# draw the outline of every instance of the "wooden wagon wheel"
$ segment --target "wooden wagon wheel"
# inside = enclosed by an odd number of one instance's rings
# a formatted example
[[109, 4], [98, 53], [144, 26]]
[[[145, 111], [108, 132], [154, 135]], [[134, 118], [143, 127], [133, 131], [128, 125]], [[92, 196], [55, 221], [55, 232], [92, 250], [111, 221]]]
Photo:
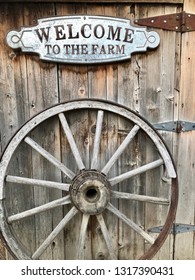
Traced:
[[[38, 259], [51, 244], [56, 237], [78, 213], [82, 215], [78, 245], [77, 259], [84, 259], [85, 243], [90, 218], [96, 218], [102, 233], [110, 258], [113, 259], [118, 259], [117, 249], [112, 243], [105, 216], [110, 213], [141, 237], [145, 243], [150, 244], [140, 257], [140, 259], [148, 259], [152, 258], [162, 245], [167, 237], [174, 220], [176, 212], [178, 195], [177, 177], [173, 161], [167, 148], [163, 140], [152, 126], [144, 119], [136, 113], [123, 106], [110, 102], [94, 99], [81, 100], [75, 100], [54, 106], [36, 115], [20, 128], [8, 144], [1, 158], [0, 169], [0, 216], [1, 230], [8, 247], [17, 259]], [[13, 227], [15, 223], [41, 213], [68, 204], [70, 208], [56, 227], [55, 226], [51, 232], [47, 237], [35, 250], [32, 254], [27, 253], [17, 236], [14, 232]], [[55, 182], [47, 180], [14, 175], [10, 166], [16, 151], [21, 145], [39, 154], [67, 177], [67, 182]], [[61, 134], [68, 141], [71, 153], [73, 154], [75, 165], [75, 170], [71, 170], [66, 165], [45, 149], [31, 136], [31, 133], [46, 121], [50, 120], [55, 117], [61, 128]], [[165, 205], [168, 209], [163, 228], [157, 237], [152, 236], [144, 227], [138, 224], [122, 212], [123, 211], [112, 202], [117, 200], [121, 202], [130, 203], [135, 200], [139, 203]], [[17, 209], [10, 209], [10, 200], [7, 196], [6, 188], [17, 188], [24, 185], [32, 189], [33, 187], [61, 189], [63, 193], [62, 197], [36, 207], [17, 213]], [[84, 110], [89, 114], [92, 110], [95, 116], [94, 135], [93, 141], [91, 144], [90, 166], [85, 166], [85, 161], [79, 150], [67, 119], [67, 115], [81, 112], [81, 115]], [[113, 175], [110, 171], [124, 153], [139, 134], [142, 134], [151, 141], [157, 154], [156, 158], [150, 162], [141, 163], [132, 167], [128, 171]], [[160, 168], [158, 172], [160, 180], [165, 171], [169, 182], [169, 193], [167, 198], [161, 197], [150, 196], [146, 194], [139, 194], [128, 192], [123, 192], [119, 184], [127, 182], [135, 176], [140, 176], [152, 171]], [[117, 116], [117, 120], [124, 119], [131, 124], [131, 128], [126, 134], [123, 141], [118, 146], [106, 163], [102, 167], [99, 159], [101, 147], [101, 140], [104, 122], [109, 120], [109, 114]]]

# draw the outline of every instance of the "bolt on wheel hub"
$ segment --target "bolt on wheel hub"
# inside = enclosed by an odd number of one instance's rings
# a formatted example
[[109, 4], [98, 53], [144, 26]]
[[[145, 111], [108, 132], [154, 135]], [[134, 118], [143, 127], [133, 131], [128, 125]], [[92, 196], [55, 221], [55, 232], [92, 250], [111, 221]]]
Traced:
[[77, 208], [79, 210], [83, 213], [93, 215], [98, 214], [104, 211], [107, 205], [110, 200], [110, 184], [106, 178], [103, 174], [97, 171], [92, 171], [86, 170], [88, 171], [83, 171], [76, 176], [73, 181], [70, 187], [70, 194], [72, 201]]

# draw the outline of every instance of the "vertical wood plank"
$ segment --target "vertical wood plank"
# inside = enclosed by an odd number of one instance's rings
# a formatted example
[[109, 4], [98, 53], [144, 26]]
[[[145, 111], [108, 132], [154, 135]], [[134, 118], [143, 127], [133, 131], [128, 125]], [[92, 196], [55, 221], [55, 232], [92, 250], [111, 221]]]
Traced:
[[[118, 65], [118, 103], [122, 104], [128, 107], [133, 110], [138, 112], [137, 101], [139, 97], [138, 78], [138, 69], [137, 58], [134, 53], [129, 61], [127, 61]], [[142, 251], [143, 247], [143, 239], [141, 238], [132, 230], [125, 224], [121, 221], [119, 221], [119, 259], [133, 259], [138, 257]], [[119, 164], [118, 169], [119, 174], [126, 172], [134, 168], [137, 163], [136, 159], [138, 151], [136, 141], [133, 141], [133, 144], [129, 145], [129, 146], [121, 156], [119, 160]], [[143, 212], [140, 207], [140, 204], [134, 201], [119, 200], [119, 208], [121, 212], [138, 224], [141, 225], [143, 224]], [[132, 124], [122, 119], [118, 119], [118, 146], [123, 141], [127, 134], [131, 129], [133, 124]], [[122, 192], [132, 192], [139, 193], [139, 187], [138, 180], [130, 179], [123, 182], [119, 185], [119, 190]], [[128, 18], [133, 22], [135, 15], [135, 4], [131, 4], [131, 5], [118, 6], [118, 16]]]
[[[0, 53], [1, 60], [0, 67], [0, 91], [1, 93], [0, 98], [1, 136], [1, 151], [5, 148], [6, 144], [13, 134], [19, 127], [25, 119], [25, 114], [21, 114], [27, 109], [24, 107], [26, 106], [27, 96], [25, 96], [26, 90], [27, 85], [25, 80], [26, 76], [25, 58], [18, 55], [17, 52], [12, 51], [5, 43], [5, 39], [7, 32], [15, 26], [21, 26], [23, 23], [23, 16], [22, 18], [23, 10], [21, 5], [13, 4], [11, 8], [10, 5], [2, 5], [2, 3], [0, 7], [1, 11], [1, 15], [0, 22], [1, 20], [0, 43], [1, 44]], [[20, 113], [18, 109], [19, 105], [21, 108], [21, 113]], [[16, 15], [14, 11], [18, 11], [18, 15]]]
[[[175, 115], [174, 101], [177, 97], [176, 84], [175, 64], [176, 58], [176, 52], [178, 52], [179, 46], [177, 44], [181, 35], [174, 32], [170, 32], [158, 29], [157, 31], [161, 37], [160, 45], [157, 49], [147, 52], [144, 56], [140, 55], [137, 55], [137, 62], [139, 73], [139, 98], [138, 100], [140, 113], [152, 123], [162, 122], [174, 119]], [[147, 204], [145, 208], [145, 229], [158, 225], [164, 224], [166, 213], [166, 207], [159, 207]], [[165, 6], [161, 5], [155, 6], [151, 6], [139, 5], [138, 7], [139, 17], [149, 17], [178, 12], [177, 6]], [[156, 172], [155, 178], [153, 175], [153, 182], [150, 181], [150, 175], [146, 175], [146, 183], [147, 187], [146, 192], [151, 195], [167, 195], [165, 188], [163, 181], [159, 182], [159, 186], [156, 186], [157, 190], [154, 190], [155, 182], [158, 182], [159, 172]], [[169, 236], [159, 253], [153, 258], [158, 259], [163, 259], [161, 258], [169, 259], [173, 257], [173, 241], [172, 236]], [[173, 137], [172, 133], [166, 132], [160, 132], [172, 152], [172, 145]], [[146, 146], [145, 158], [146, 162], [150, 162], [153, 151], [148, 143]], [[170, 52], [166, 52], [168, 48]]]
[[[88, 98], [88, 70], [87, 66], [63, 65], [59, 65], [58, 68], [59, 90], [59, 98], [60, 102], [74, 100], [72, 99]], [[89, 119], [87, 110], [82, 110], [82, 112], [74, 112], [70, 114], [67, 114], [67, 118], [69, 125], [74, 137], [81, 156], [83, 161], [87, 168], [89, 168], [89, 148], [90, 144], [89, 133]], [[66, 227], [64, 231], [65, 253], [65, 257], [68, 259], [73, 259], [77, 258], [77, 252], [79, 243], [79, 239], [80, 229], [82, 218], [82, 214], [78, 214]], [[62, 15], [75, 14], [84, 14], [87, 12], [86, 5], [75, 3], [65, 5], [63, 4], [56, 4], [56, 12], [58, 16]], [[69, 168], [75, 172], [79, 172], [75, 167], [75, 161], [70, 150], [66, 137], [64, 137], [62, 141], [62, 160], [66, 163]], [[91, 234], [90, 227], [88, 226], [85, 243], [84, 259], [91, 259]], [[68, 212], [68, 207], [64, 207], [64, 213]]]
[[[100, 98], [106, 100], [117, 101], [118, 85], [118, 64], [108, 65], [90, 66], [88, 78], [89, 82], [89, 96], [94, 98]], [[99, 166], [102, 168], [115, 151], [117, 147], [117, 117], [109, 114], [104, 114], [104, 120], [100, 148], [99, 162]], [[105, 241], [99, 225], [95, 219], [92, 220], [93, 240], [93, 255], [95, 259], [110, 259]], [[112, 213], [106, 212], [104, 216], [110, 237], [116, 251], [118, 246], [118, 226], [115, 226], [119, 223], [117, 219]], [[117, 6], [106, 5], [106, 6], [101, 5], [98, 7], [93, 5], [88, 7], [88, 14], [95, 14], [111, 16], [117, 16]], [[114, 166], [108, 175], [111, 176], [118, 170]]]
[[[58, 103], [58, 93], [57, 70], [56, 64], [41, 62], [38, 57], [30, 55], [32, 56], [26, 56], [27, 81], [29, 100], [28, 106], [30, 112], [30, 116], [40, 112], [44, 109]], [[54, 122], [49, 123], [49, 122], [34, 131], [32, 135], [36, 141], [53, 155], [60, 159], [60, 149], [58, 137], [59, 133], [59, 126]], [[62, 211], [58, 210], [48, 211], [35, 216], [36, 242], [36, 246], [38, 248], [62, 218]], [[34, 151], [32, 151], [32, 175], [34, 178], [45, 179], [53, 181], [62, 179], [60, 171], [55, 169], [38, 154]], [[38, 18], [47, 17], [55, 14], [55, 9], [54, 4], [39, 4], [35, 5], [31, 3], [25, 5], [24, 18], [24, 24], [27, 26], [36, 25]], [[34, 191], [34, 200], [35, 206], [41, 205], [61, 196], [62, 195], [61, 191], [56, 191], [36, 188]], [[61, 249], [63, 245], [63, 240], [62, 235], [59, 235], [40, 258], [53, 259], [63, 259], [64, 255]]]
[[[95, 98], [106, 99], [106, 65], [92, 65], [88, 67], [88, 76], [89, 94], [89, 98]], [[91, 228], [92, 248], [91, 247], [92, 253], [92, 259], [105, 259], [109, 258], [107, 251], [106, 245], [102, 234], [101, 229], [96, 217], [91, 217], [91, 225], [90, 223]], [[104, 132], [101, 138], [100, 147], [99, 168], [104, 164], [105, 160], [102, 153], [106, 154], [105, 148], [106, 144], [107, 126], [106, 116], [104, 113], [104, 119], [103, 128]], [[92, 4], [87, 7], [87, 14], [94, 15], [105, 15], [105, 9], [104, 5], [98, 5]], [[96, 124], [96, 114], [91, 115], [91, 122], [94, 126]], [[94, 139], [94, 134], [91, 134], [91, 140], [92, 144]]]
[[[107, 133], [103, 132], [102, 150], [102, 158], [104, 154], [104, 159], [105, 160], [101, 159], [102, 165], [106, 164], [108, 160], [112, 157], [118, 146], [118, 116], [109, 113], [105, 119], [105, 123], [107, 123]], [[118, 62], [112, 65], [108, 64], [106, 67], [106, 99], [117, 103], [118, 97]], [[105, 219], [107, 225], [108, 231], [111, 241], [113, 245], [115, 254], [118, 259], [119, 253], [118, 245], [119, 243], [119, 222], [117, 217], [110, 212], [106, 212]], [[118, 15], [118, 7], [110, 5], [105, 7], [105, 15], [117, 17]], [[108, 175], [110, 178], [116, 176], [118, 173], [118, 164], [116, 163], [110, 170]], [[118, 208], [118, 204], [119, 204], [118, 200], [111, 199], [111, 203]], [[108, 256], [108, 259], [111, 259], [111, 256]], [[103, 139], [107, 138], [107, 141], [103, 140]]]
[[[3, 4], [0, 6], [1, 12], [1, 34], [0, 39], [1, 49], [0, 53], [1, 61], [0, 81], [1, 115], [1, 148], [4, 149], [6, 144], [17, 129], [29, 118], [27, 84], [26, 59], [24, 56], [20, 56], [17, 51], [12, 51], [5, 43], [6, 33], [17, 26], [19, 27], [24, 25], [23, 15], [24, 11], [23, 5], [19, 4]], [[25, 208], [24, 201], [26, 201], [25, 197], [28, 197], [29, 208], [33, 206], [33, 199], [31, 190], [18, 189], [11, 186], [10, 190], [7, 201], [9, 205], [8, 207], [8, 211], [18, 210], [20, 212]], [[28, 222], [16, 223], [13, 228], [20, 231], [20, 238], [29, 250], [33, 250], [35, 246], [35, 241], [33, 225], [33, 219], [30, 219]], [[29, 157], [21, 153], [18, 157], [18, 161], [11, 165], [11, 169], [17, 174], [26, 173], [30, 174], [28, 167], [29, 167], [28, 163]], [[21, 227], [26, 229], [27, 228], [31, 229], [27, 238], [25, 231], [21, 231]], [[7, 259], [12, 257], [7, 253]], [[12, 198], [19, 198], [18, 201]], [[28, 237], [31, 241], [29, 243]]]
[[[178, 208], [176, 220], [177, 223], [188, 224], [194, 224], [194, 211], [195, 191], [194, 187], [195, 177], [195, 172], [194, 165], [195, 159], [194, 136], [194, 131], [181, 133], [177, 137], [177, 163], [179, 182], [180, 191]], [[194, 111], [195, 98], [194, 91], [195, 89], [193, 81], [195, 80], [195, 66], [194, 45], [195, 43], [194, 32], [187, 32], [182, 34], [181, 64], [180, 96], [178, 105], [179, 107], [179, 119], [189, 121], [195, 121], [195, 109]], [[194, 233], [176, 234], [175, 251], [175, 259], [195, 259], [195, 253], [194, 246], [195, 248]], [[184, 11], [191, 13], [195, 13], [195, 1], [185, 0], [184, 3]]]

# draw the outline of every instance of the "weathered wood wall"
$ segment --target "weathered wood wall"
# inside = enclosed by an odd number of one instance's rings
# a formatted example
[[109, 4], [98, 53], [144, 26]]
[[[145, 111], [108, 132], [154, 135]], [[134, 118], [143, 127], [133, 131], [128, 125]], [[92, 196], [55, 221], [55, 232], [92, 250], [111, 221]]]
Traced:
[[[79, 3], [77, 2], [83, 3], [81, 2], [88, 3], [92, 3], [90, 2], [97, 3], [156, 3], [156, 1], [154, 0], [135, 0], [137, 1], [131, 0], [99, 0], [101, 1], [93, 0], [82, 0], [78, 1], [74, 0], [75, 1], [65, 0], [59, 0], [56, 2], [67, 3], [72, 3], [74, 2]], [[180, 4], [184, 2], [184, 0], [158, 0], [158, 3]], [[41, 2], [55, 2], [52, 0], [44, 0]], [[6, 2], [19, 2], [16, 0], [9, 0]], [[33, 0], [32, 2], [37, 3], [35, 2], [39, 2], [39, 0]], [[21, 2], [30, 2], [29, 0], [24, 0]], [[0, 0], [0, 2], [5, 2], [4, 0]]]
[[[195, 180], [195, 171], [194, 167], [195, 157], [194, 143], [195, 139], [195, 131], [184, 133], [182, 133], [177, 137], [175, 150], [180, 186], [180, 193], [179, 206], [177, 214], [177, 223], [184, 223], [194, 225], [194, 214], [195, 190], [194, 186]], [[181, 69], [180, 90], [177, 101], [178, 107], [178, 119], [195, 122], [195, 101], [194, 86], [195, 74], [194, 70], [195, 62], [195, 57], [193, 52], [195, 41], [194, 32], [190, 33], [185, 33], [182, 35], [181, 58]], [[175, 250], [175, 259], [195, 259], [195, 249], [194, 232], [190, 232], [188, 233], [180, 234], [176, 235]], [[195, 2], [188, 0], [184, 2], [184, 10], [195, 14]]]
[[[0, 105], [0, 151], [2, 152], [10, 138], [19, 127], [32, 116], [51, 105], [77, 98], [88, 98], [95, 97], [110, 100], [125, 105], [139, 113], [152, 123], [164, 122], [178, 119], [195, 121], [193, 89], [192, 82], [194, 78], [194, 56], [193, 52], [194, 40], [194, 32], [182, 34], [169, 31], [158, 30], [161, 40], [160, 48], [142, 54], [134, 54], [129, 61], [105, 65], [81, 66], [66, 65], [41, 62], [37, 56], [24, 54], [12, 50], [6, 45], [5, 38], [8, 31], [18, 29], [22, 26], [36, 25], [37, 18], [74, 14], [88, 14], [114, 16], [132, 19], [174, 13], [182, 11], [184, 1], [184, 10], [195, 13], [195, 5], [190, 0], [166, 1], [150, 1], [116, 1], [121, 3], [112, 4], [94, 3], [73, 3], [46, 1], [42, 3], [0, 3]], [[170, 132], [161, 132], [171, 151], [176, 161], [179, 175], [180, 195], [178, 212], [176, 222], [194, 224], [194, 204], [195, 196], [193, 187], [194, 179], [194, 154], [193, 150], [194, 132], [188, 132], [177, 134]], [[193, 259], [195, 256], [193, 232], [179, 235], [170, 235], [162, 248], [155, 258], [160, 259]], [[55, 226], [62, 216], [62, 212], [56, 211], [55, 215], [42, 214], [32, 223], [35, 227], [31, 232], [31, 242], [28, 248], [33, 250], [37, 239], [44, 240], [48, 234], [45, 224], [46, 215], [51, 225]], [[72, 253], [76, 248], [77, 244], [67, 232], [66, 245], [62, 234], [55, 242], [55, 249], [49, 248], [42, 257], [60, 259], [65, 257], [72, 258]], [[35, 136], [41, 139], [40, 143], [53, 151], [52, 153], [59, 157], [61, 153], [58, 138], [59, 127], [55, 125], [49, 136], [54, 145], [47, 147], [45, 140], [45, 128], [41, 127]], [[33, 197], [29, 204], [38, 205], [48, 200], [50, 196], [59, 198], [60, 192], [53, 193], [46, 191], [38, 191], [31, 193], [25, 192], [26, 197]], [[44, 165], [40, 157], [34, 157], [34, 165], [30, 167], [30, 173], [37, 177], [45, 178]], [[153, 218], [160, 226], [164, 213], [155, 213], [151, 205], [145, 211], [145, 223], [150, 224], [151, 214], [153, 212]], [[95, 239], [94, 251], [99, 250], [104, 256], [105, 246], [98, 235], [89, 237], [88, 242], [92, 242], [90, 238]], [[84, 131], [80, 133], [80, 142], [85, 144], [85, 154], [89, 153], [89, 140]], [[121, 244], [121, 258], [124, 258], [129, 245], [129, 240], [122, 240], [117, 241]], [[60, 178], [60, 174], [53, 171], [51, 166], [47, 170], [52, 178]], [[77, 220], [69, 226], [67, 231], [76, 233]], [[121, 240], [126, 229], [121, 223], [119, 231]], [[138, 245], [131, 257], [135, 257], [140, 253]], [[63, 256], [59, 248], [63, 246], [67, 247]], [[91, 226], [98, 229], [96, 221], [92, 221]], [[27, 232], [23, 231], [21, 238], [25, 240]], [[142, 219], [137, 207], [137, 220]], [[115, 223], [114, 218], [110, 217], [110, 226]], [[127, 158], [123, 158], [123, 165], [127, 164]], [[20, 158], [18, 165], [22, 161], [29, 159]], [[119, 233], [114, 232], [113, 239], [116, 243], [114, 236]], [[119, 230], [111, 226], [110, 230]], [[113, 149], [117, 143], [112, 143]], [[24, 221], [23, 227], [28, 226]], [[76, 119], [71, 121], [76, 124]], [[86, 122], [86, 128], [90, 125]], [[75, 132], [79, 129], [75, 126]], [[92, 257], [88, 252], [88, 258]], [[105, 147], [107, 140], [105, 136]], [[9, 195], [14, 196], [14, 192]]]

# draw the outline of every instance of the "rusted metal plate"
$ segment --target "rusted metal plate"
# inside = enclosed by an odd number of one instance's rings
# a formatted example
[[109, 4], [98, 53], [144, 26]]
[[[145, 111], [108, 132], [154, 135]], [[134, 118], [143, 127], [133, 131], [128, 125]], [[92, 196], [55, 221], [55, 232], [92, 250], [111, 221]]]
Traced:
[[160, 28], [166, 30], [174, 31], [179, 32], [195, 31], [195, 15], [190, 13], [187, 13], [183, 11], [184, 12], [179, 13], [164, 15], [154, 17], [139, 19], [135, 20], [136, 25], [137, 24], [155, 28]]
[[83, 16], [67, 16], [42, 19], [38, 20], [38, 25], [33, 27], [22, 28], [21, 31], [10, 31], [7, 36], [7, 42], [10, 47], [15, 49], [19, 48], [24, 52], [39, 54], [40, 59], [50, 61], [81, 64], [100, 63], [125, 60], [130, 58], [132, 53], [145, 51], [149, 48], [156, 48], [160, 42], [159, 34], [153, 31], [148, 32], [145, 27], [139, 27], [131, 26], [130, 21], [125, 19], [119, 18], [99, 16]]

